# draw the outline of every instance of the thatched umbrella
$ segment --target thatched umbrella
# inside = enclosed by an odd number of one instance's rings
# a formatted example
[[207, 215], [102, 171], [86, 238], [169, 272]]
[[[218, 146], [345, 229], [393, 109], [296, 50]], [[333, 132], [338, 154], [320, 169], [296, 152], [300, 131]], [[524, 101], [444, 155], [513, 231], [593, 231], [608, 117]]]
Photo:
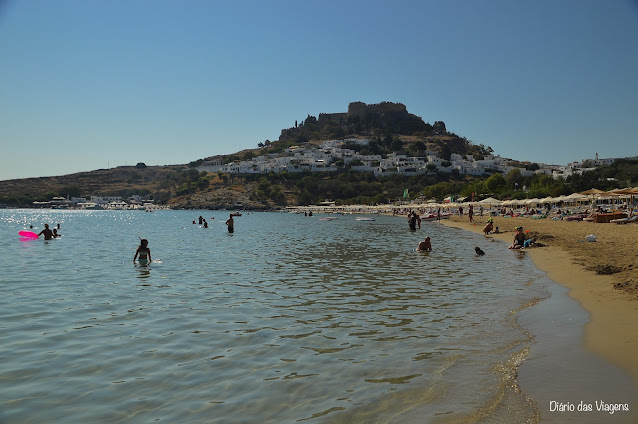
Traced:
[[592, 196], [592, 208], [593, 208], [595, 204], [596, 196], [606, 193], [605, 191], [593, 188], [586, 191], [579, 193], [579, 194], [583, 195]]
[[638, 187], [629, 187], [623, 189], [615, 190], [616, 193], [622, 195], [629, 195], [630, 197], [630, 203], [633, 209], [633, 200], [634, 196], [638, 196]]

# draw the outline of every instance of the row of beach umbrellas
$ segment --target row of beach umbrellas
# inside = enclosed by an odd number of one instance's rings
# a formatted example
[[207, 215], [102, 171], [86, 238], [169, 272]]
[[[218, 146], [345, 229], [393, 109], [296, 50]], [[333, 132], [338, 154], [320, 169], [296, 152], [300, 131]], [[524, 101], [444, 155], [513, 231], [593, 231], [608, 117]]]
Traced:
[[[565, 204], [569, 205], [594, 203], [600, 200], [611, 200], [612, 204], [617, 203], [624, 198], [631, 198], [631, 204], [633, 204], [633, 197], [638, 195], [638, 187], [606, 191], [593, 189], [578, 193], [575, 193], [565, 196], [525, 199], [506, 200], [504, 201], [489, 197], [480, 201], [465, 203], [441, 203], [431, 200], [421, 204], [410, 203], [406, 203], [402, 206], [413, 208], [452, 208], [472, 204], [476, 206], [482, 206], [488, 209], [493, 207], [508, 206], [515, 206], [522, 207], [526, 206], [535, 207], [539, 207], [548, 204], [552, 205], [561, 204]], [[383, 211], [387, 212], [398, 206], [396, 205], [363, 206], [361, 205], [347, 206], [322, 205], [304, 208], [316, 210], [320, 212], [340, 211], [347, 212], [351, 211], [364, 212]]]
[[595, 202], [597, 200], [618, 200], [621, 198], [631, 198], [638, 195], [638, 187], [630, 188], [618, 189], [607, 191], [592, 189], [579, 193], [575, 193], [565, 196], [525, 199], [518, 199], [501, 201], [490, 197], [475, 203], [484, 205], [495, 206], [515, 206], [555, 204], [562, 203], [567, 204], [571, 204]]
[[489, 197], [480, 201], [465, 203], [456, 203], [452, 202], [442, 203], [438, 203], [434, 201], [430, 201], [420, 205], [412, 205], [415, 207], [456, 207], [471, 204], [489, 208], [493, 207], [508, 206], [541, 206], [547, 204], [553, 205], [562, 203], [571, 205], [578, 204], [592, 203], [601, 200], [606, 200], [617, 201], [622, 198], [632, 198], [633, 203], [633, 196], [638, 196], [638, 187], [632, 188], [618, 189], [607, 191], [592, 189], [578, 193], [574, 193], [565, 196], [525, 199], [499, 200], [493, 197]]

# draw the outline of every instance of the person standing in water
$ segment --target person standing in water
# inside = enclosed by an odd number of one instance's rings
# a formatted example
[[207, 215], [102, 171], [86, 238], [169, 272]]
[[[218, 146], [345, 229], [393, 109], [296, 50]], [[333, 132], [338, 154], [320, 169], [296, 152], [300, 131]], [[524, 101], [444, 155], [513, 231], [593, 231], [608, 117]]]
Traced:
[[38, 235], [38, 237], [43, 234], [44, 234], [44, 239], [46, 240], [50, 240], [54, 237], [53, 233], [49, 227], [49, 225], [45, 223], [45, 227]]
[[408, 219], [409, 227], [411, 231], [415, 231], [416, 230], [417, 220], [417, 216], [415, 212], [410, 212], [408, 215]]
[[233, 218], [232, 213], [231, 213], [228, 220], [226, 222], [227, 228], [228, 226], [228, 231], [229, 233], [233, 233], [234, 231], [234, 222]]
[[140, 239], [140, 245], [137, 250], [134, 257], [133, 262], [137, 259], [139, 254], [139, 264], [147, 264], [151, 262], [151, 253], [148, 247], [148, 239]]

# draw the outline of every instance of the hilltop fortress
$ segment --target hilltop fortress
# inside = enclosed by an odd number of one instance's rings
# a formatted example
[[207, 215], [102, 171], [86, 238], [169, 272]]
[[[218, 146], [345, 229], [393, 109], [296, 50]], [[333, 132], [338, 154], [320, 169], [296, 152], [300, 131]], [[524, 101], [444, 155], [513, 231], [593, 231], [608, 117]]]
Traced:
[[368, 120], [372, 116], [387, 117], [395, 120], [412, 116], [417, 117], [408, 113], [406, 106], [400, 103], [383, 102], [378, 104], [366, 104], [362, 102], [351, 102], [348, 107], [348, 112], [344, 113], [320, 113], [318, 121], [320, 124], [329, 123], [338, 123], [346, 122], [349, 118], [364, 121]]
[[[317, 122], [318, 126], [353, 124], [359, 123], [383, 127], [389, 126], [399, 133], [409, 134], [418, 131], [428, 130], [429, 124], [425, 124], [421, 118], [408, 112], [406, 107], [403, 103], [382, 102], [378, 104], [366, 104], [362, 102], [353, 102], [348, 105], [348, 112], [344, 113], [320, 113]], [[286, 135], [287, 130], [283, 130], [281, 135]]]

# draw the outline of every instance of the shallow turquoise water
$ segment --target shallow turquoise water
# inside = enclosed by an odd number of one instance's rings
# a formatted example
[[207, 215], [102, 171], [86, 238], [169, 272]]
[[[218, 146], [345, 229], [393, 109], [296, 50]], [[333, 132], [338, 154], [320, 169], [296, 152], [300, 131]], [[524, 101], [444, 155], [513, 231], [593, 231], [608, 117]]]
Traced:
[[[235, 219], [235, 234], [225, 232], [226, 211], [87, 211], [1, 210], [0, 215], [0, 254], [3, 270], [0, 283], [0, 423], [127, 422], [234, 423], [353, 422], [433, 422], [451, 419], [470, 420], [482, 411], [507, 411], [524, 421], [536, 415], [535, 403], [513, 389], [516, 368], [530, 347], [531, 337], [517, 322], [515, 312], [547, 296], [545, 279], [524, 256], [507, 250], [501, 243], [487, 243], [483, 237], [426, 221], [416, 233], [410, 232], [404, 218], [378, 216], [374, 222], [356, 222], [351, 214], [329, 221], [287, 213], [251, 213]], [[33, 224], [39, 232], [45, 222], [61, 225], [61, 239], [20, 241], [17, 232]], [[131, 263], [140, 237], [148, 239], [154, 261], [148, 268]], [[434, 251], [428, 254], [413, 251], [424, 236], [432, 237]], [[207, 229], [190, 223], [201, 214], [210, 222]], [[488, 255], [478, 259], [472, 251], [479, 244]]]

